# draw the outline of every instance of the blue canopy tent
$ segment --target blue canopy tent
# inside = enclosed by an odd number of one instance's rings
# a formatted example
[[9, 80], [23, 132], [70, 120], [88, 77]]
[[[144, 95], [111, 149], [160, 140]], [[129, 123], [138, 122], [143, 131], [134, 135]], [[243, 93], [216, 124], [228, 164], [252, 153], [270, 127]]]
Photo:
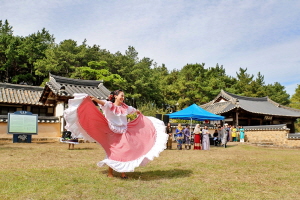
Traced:
[[203, 109], [195, 104], [192, 105], [182, 110], [169, 114], [169, 118], [174, 119], [193, 120], [203, 121], [206, 120], [224, 120], [225, 117], [211, 113]]
[[191, 132], [192, 124], [192, 120], [202, 121], [207, 120], [224, 120], [225, 117], [211, 113], [203, 109], [195, 104], [192, 105], [182, 110], [178, 111], [174, 113], [168, 114], [170, 119], [177, 119], [190, 120], [191, 124], [190, 129]]

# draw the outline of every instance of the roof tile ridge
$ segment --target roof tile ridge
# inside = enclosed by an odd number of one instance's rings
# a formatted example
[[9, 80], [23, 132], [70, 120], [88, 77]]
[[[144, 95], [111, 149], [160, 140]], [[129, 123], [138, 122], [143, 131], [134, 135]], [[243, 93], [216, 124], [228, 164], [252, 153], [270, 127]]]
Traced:
[[300, 109], [292, 108], [278, 103], [274, 101], [269, 98], [268, 97], [268, 102], [269, 102], [280, 108], [281, 108], [293, 111], [300, 112]]
[[221, 102], [215, 102], [215, 104], [233, 104], [233, 102], [229, 101], [225, 101]]
[[215, 102], [221, 97], [222, 97], [228, 100], [227, 102], [228, 102], [233, 99], [233, 98], [226, 93], [222, 88], [220, 92], [213, 100], [212, 100], [207, 103], [200, 105], [201, 108], [204, 108], [217, 103], [225, 103], [223, 102]]
[[221, 93], [221, 96], [225, 98], [229, 101], [235, 99], [232, 95], [231, 93], [227, 92], [222, 89], [220, 93]]
[[111, 91], [106, 88], [103, 83], [103, 79], [102, 82], [98, 84], [97, 88], [98, 86], [98, 89], [101, 89], [99, 90], [105, 94], [106, 93], [108, 93], [107, 97]]
[[280, 104], [272, 100], [268, 97], [267, 96], [267, 101], [276, 106], [276, 107], [280, 107]]
[[[201, 107], [205, 107], [211, 105], [215, 103], [219, 103], [217, 102], [216, 102], [218, 98], [219, 100], [219, 97], [222, 97], [226, 96], [226, 91], [225, 93], [223, 89], [221, 89], [221, 90], [217, 96], [212, 100], [207, 103], [201, 105]], [[229, 100], [228, 98], [227, 100]], [[224, 93], [224, 96], [223, 95]]]
[[[234, 104], [234, 105], [231, 109], [223, 110], [223, 112], [218, 113], [220, 114], [225, 113], [230, 111], [238, 107]], [[228, 106], [223, 109], [225, 109], [229, 106], [227, 105]], [[231, 101], [230, 103], [232, 104]]]
[[50, 76], [50, 78], [49, 82], [46, 83], [47, 86], [56, 94], [61, 86], [61, 84], [57, 83], [55, 79], [54, 78]]
[[215, 100], [211, 100], [213, 101], [210, 101], [207, 103], [201, 105], [198, 107], [204, 108], [213, 104]]
[[56, 82], [64, 84], [74, 85], [85, 86], [96, 87], [100, 84], [103, 83], [103, 80], [91, 80], [77, 79], [65, 77], [55, 75], [51, 74], [50, 73], [50, 77], [51, 77], [56, 80], [57, 80]]
[[3, 88], [7, 88], [5, 89], [9, 88], [15, 90], [25, 89], [35, 91], [42, 91], [43, 89], [44, 88], [40, 86], [26, 85], [19, 84], [5, 83], [0, 83], [0, 87]]
[[254, 113], [267, 115], [274, 116], [288, 116], [290, 115], [285, 115], [275, 114], [263, 112], [254, 112], [249, 110], [242, 107], [239, 107], [242, 109], [246, 111]]
[[228, 92], [224, 92], [232, 98], [232, 99], [237, 100], [241, 99], [246, 100], [252, 101], [254, 100], [258, 101], [257, 100], [263, 101], [261, 100], [266, 101], [267, 101], [268, 97], [267, 96], [263, 97], [253, 97], [245, 96], [234, 94]]
[[293, 111], [300, 112], [300, 109], [292, 108], [287, 106], [281, 105], [279, 105], [279, 107], [289, 110]]

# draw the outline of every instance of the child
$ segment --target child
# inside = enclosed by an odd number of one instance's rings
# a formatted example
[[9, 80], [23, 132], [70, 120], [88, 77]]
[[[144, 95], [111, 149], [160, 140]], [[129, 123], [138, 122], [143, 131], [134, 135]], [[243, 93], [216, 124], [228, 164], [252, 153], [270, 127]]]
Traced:
[[233, 142], [237, 142], [237, 131], [236, 126], [233, 126], [231, 130], [232, 130], [231, 136], [232, 134], [232, 140]]
[[[98, 163], [98, 166], [109, 165], [108, 176], [113, 177], [113, 170], [122, 173], [121, 178], [127, 178], [124, 172], [133, 172], [135, 167], [144, 166], [166, 148], [167, 136], [165, 133], [165, 126], [163, 122], [153, 117], [145, 117], [137, 110], [131, 106], [125, 105], [124, 100], [125, 96], [123, 90], [117, 90], [112, 92], [108, 100], [100, 100], [92, 96], [88, 96], [87, 94], [74, 94], [74, 99], [69, 99], [69, 108], [65, 111], [64, 115], [66, 122], [66, 128], [72, 132], [77, 137], [81, 136], [85, 139], [91, 141], [95, 141], [103, 147], [106, 153], [106, 158]], [[138, 117], [134, 120], [128, 123], [127, 120], [127, 114], [137, 113]], [[103, 114], [96, 108], [93, 102], [97, 103], [103, 111]]]

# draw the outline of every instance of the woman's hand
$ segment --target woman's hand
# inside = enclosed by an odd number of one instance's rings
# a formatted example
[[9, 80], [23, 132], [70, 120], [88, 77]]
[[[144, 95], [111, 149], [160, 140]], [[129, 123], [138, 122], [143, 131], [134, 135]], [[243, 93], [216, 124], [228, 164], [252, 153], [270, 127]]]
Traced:
[[89, 96], [90, 99], [94, 102], [103, 106], [104, 106], [105, 102], [101, 100], [100, 100], [93, 96]]
[[90, 96], [90, 99], [95, 102], [98, 102], [96, 100], [98, 99], [92, 96]]
[[136, 112], [138, 115], [141, 114], [141, 111], [137, 110], [136, 111]]

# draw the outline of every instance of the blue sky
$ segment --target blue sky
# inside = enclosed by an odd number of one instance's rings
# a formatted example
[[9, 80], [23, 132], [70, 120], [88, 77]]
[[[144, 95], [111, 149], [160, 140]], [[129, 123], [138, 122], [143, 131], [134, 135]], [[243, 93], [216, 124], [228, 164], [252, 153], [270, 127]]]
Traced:
[[152, 59], [160, 66], [163, 62], [169, 70], [180, 69], [188, 63], [205, 63], [205, 67], [215, 67], [217, 63], [225, 68], [227, 74], [235, 77], [239, 68], [248, 68], [247, 72], [256, 76], [259, 71], [264, 76], [266, 85], [278, 82], [284, 86], [289, 94], [293, 95], [300, 81], [300, 0], [294, 0], [285, 1], [279, 0], [172, 0], [154, 0], [150, 1], [134, 0], [116, 0], [112, 1], [96, 0], [51, 0], [47, 1], [31, 0], [1, 0], [0, 9], [0, 20], [7, 19], [12, 26], [15, 35], [26, 36], [44, 28], [54, 35], [56, 44], [66, 39], [74, 39], [80, 44], [87, 38], [87, 44], [92, 45], [96, 44], [113, 53], [119, 51], [124, 53], [128, 46], [134, 46], [140, 57], [148, 57]]

